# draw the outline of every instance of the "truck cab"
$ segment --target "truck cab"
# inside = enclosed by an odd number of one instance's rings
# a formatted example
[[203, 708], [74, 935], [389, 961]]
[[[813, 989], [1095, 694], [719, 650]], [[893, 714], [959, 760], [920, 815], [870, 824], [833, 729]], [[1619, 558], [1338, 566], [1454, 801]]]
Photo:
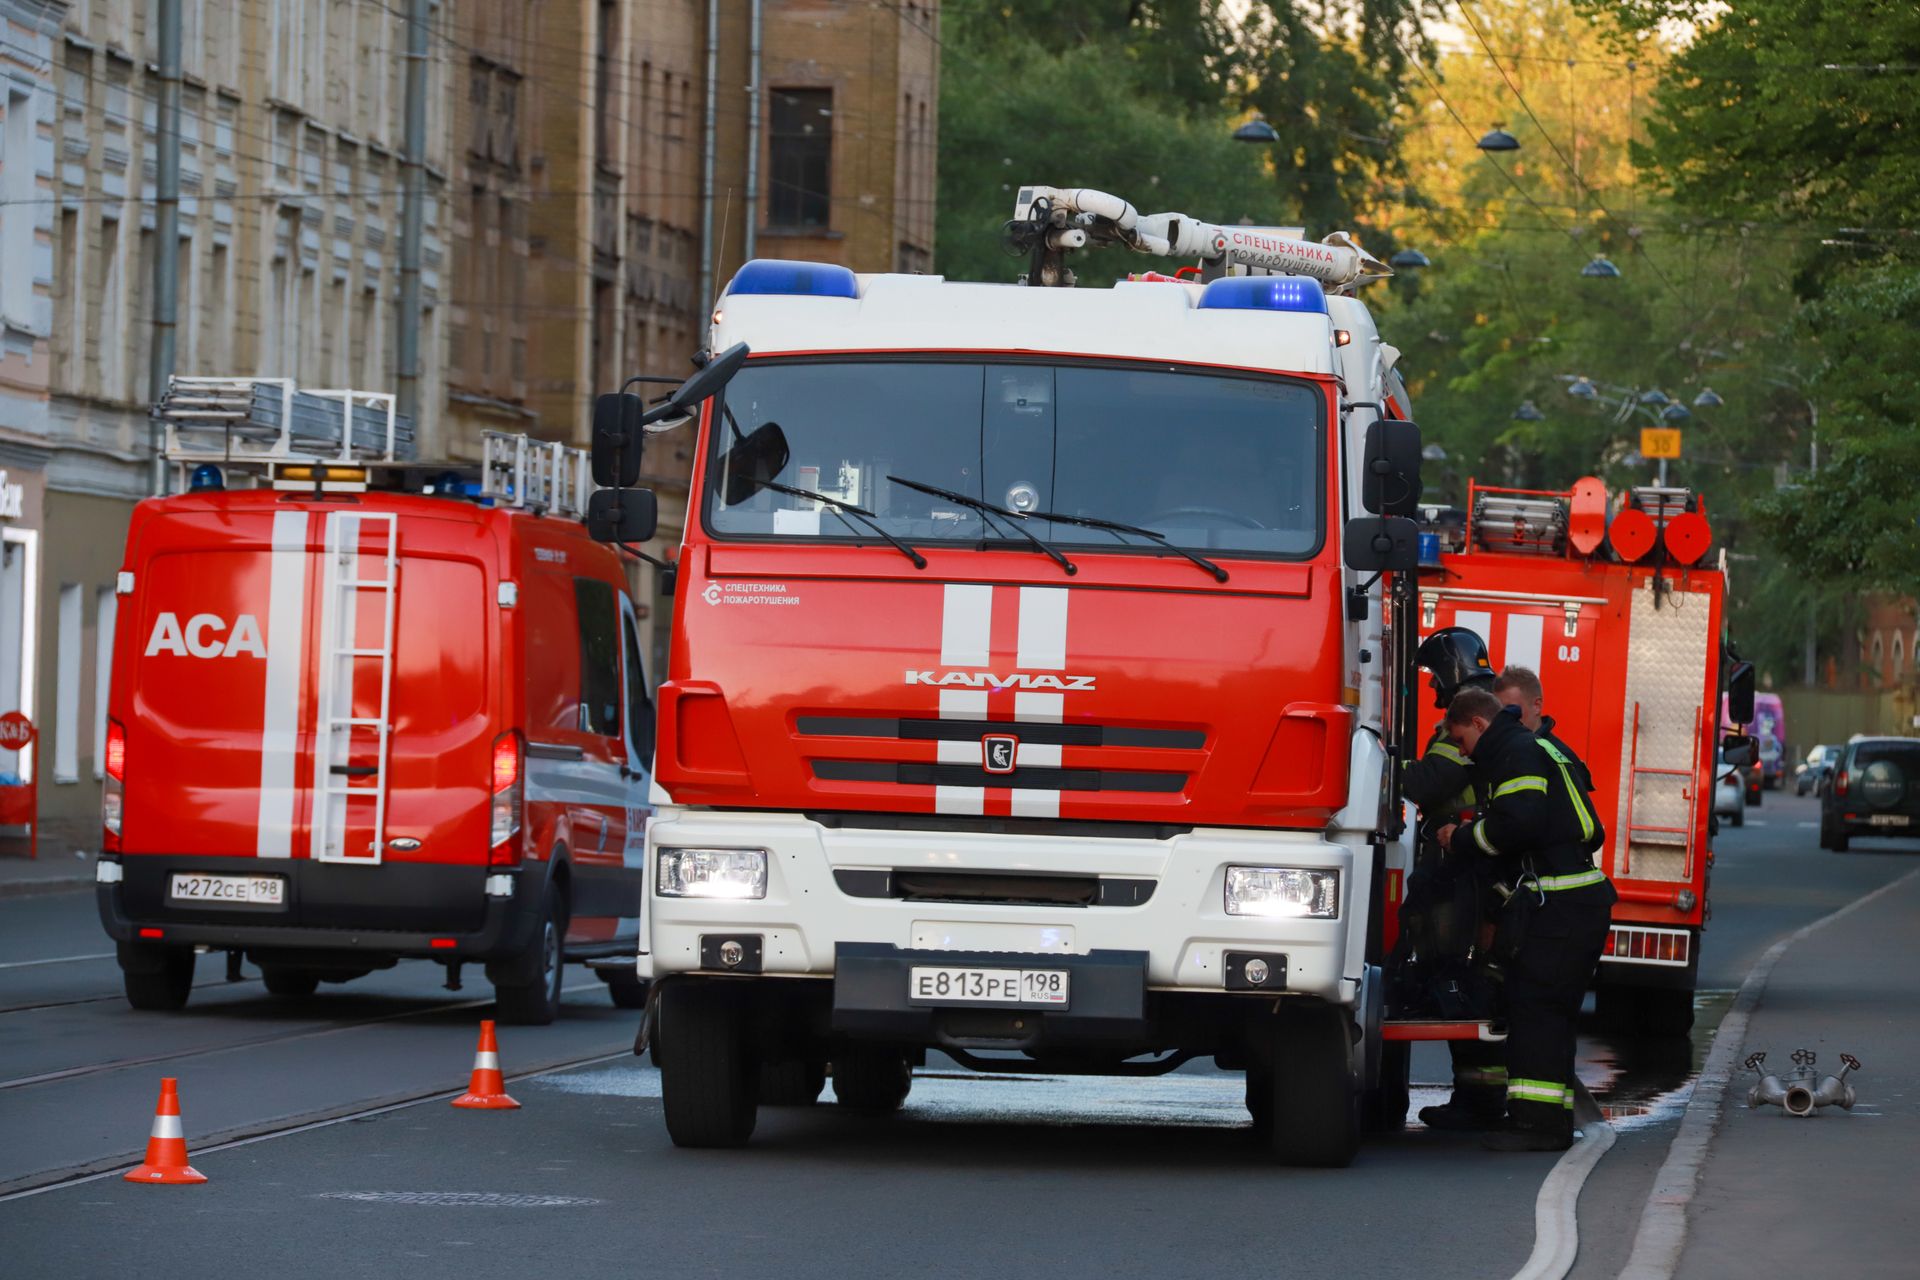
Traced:
[[[935, 1048], [971, 1070], [1154, 1074], [1201, 1056], [1247, 1074], [1248, 1107], [1280, 1159], [1343, 1165], [1382, 1086], [1404, 1113], [1405, 1056], [1383, 1071], [1380, 1023], [1386, 872], [1409, 861], [1390, 758], [1412, 726], [1390, 668], [1411, 650], [1388, 623], [1391, 575], [1357, 569], [1347, 519], [1375, 506], [1359, 482], [1373, 425], [1407, 403], [1365, 307], [1308, 276], [1217, 274], [1211, 281], [1137, 280], [1090, 290], [976, 284], [763, 259], [743, 266], [715, 310], [711, 348], [753, 353], [699, 420], [694, 505], [679, 563], [671, 666], [659, 692], [659, 735], [638, 972], [655, 985], [644, 1037], [660, 1062], [668, 1130], [681, 1146], [745, 1143], [760, 1100], [812, 1101], [829, 1069], [842, 1106], [886, 1112], [907, 1096], [911, 1068]], [[1369, 532], [1412, 555], [1403, 529], [1372, 517]], [[1419, 449], [1403, 421], [1401, 458]]]

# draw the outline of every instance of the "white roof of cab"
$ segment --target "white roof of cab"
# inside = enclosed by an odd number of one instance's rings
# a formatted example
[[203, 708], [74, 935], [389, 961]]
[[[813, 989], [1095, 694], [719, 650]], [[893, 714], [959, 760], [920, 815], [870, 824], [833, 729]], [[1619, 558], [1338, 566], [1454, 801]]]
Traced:
[[1201, 286], [1182, 282], [1121, 282], [1110, 288], [1031, 288], [1014, 285], [946, 282], [941, 276], [860, 275], [858, 299], [755, 294], [722, 296], [712, 329], [712, 349], [718, 351], [745, 340], [755, 355], [850, 351], [989, 351], [1136, 358], [1292, 372], [1332, 372], [1331, 321], [1320, 313], [1197, 309]]

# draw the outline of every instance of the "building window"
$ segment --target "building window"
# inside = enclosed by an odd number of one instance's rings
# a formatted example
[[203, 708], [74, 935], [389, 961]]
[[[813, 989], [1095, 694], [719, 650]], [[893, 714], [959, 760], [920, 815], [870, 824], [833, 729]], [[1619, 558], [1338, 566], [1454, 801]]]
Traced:
[[1904, 663], [1905, 651], [1904, 633], [1895, 632], [1892, 643], [1892, 655], [1891, 674], [1896, 680], [1900, 677]]
[[808, 228], [830, 226], [831, 203], [832, 91], [827, 89], [773, 90], [770, 135], [770, 226]]
[[0, 253], [11, 268], [0, 273], [0, 316], [20, 330], [33, 330], [33, 282], [35, 198], [35, 133], [32, 95], [15, 91], [4, 92], [4, 118], [0, 120]]
[[60, 591], [57, 622], [56, 681], [54, 727], [54, 782], [69, 783], [78, 781], [78, 751], [79, 737], [82, 624], [82, 588], [75, 584], [64, 584]]
[[104, 776], [110, 683], [114, 637], [117, 613], [117, 596], [114, 587], [107, 586], [96, 589], [96, 619], [93, 724], [93, 770], [96, 780]]

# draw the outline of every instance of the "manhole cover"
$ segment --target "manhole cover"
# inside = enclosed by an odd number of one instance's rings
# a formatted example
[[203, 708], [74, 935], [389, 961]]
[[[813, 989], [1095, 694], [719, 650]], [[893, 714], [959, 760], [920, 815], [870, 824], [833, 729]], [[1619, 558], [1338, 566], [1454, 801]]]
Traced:
[[432, 1206], [477, 1207], [574, 1207], [598, 1205], [604, 1202], [594, 1198], [518, 1193], [449, 1192], [445, 1191], [340, 1191], [321, 1194], [317, 1197], [361, 1202]]

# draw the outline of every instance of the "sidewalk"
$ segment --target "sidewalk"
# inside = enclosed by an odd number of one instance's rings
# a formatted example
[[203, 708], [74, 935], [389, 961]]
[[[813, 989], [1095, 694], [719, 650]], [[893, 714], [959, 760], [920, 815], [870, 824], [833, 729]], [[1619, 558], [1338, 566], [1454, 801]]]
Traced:
[[0, 898], [55, 892], [69, 892], [90, 887], [95, 881], [95, 856], [90, 853], [60, 853], [44, 851], [37, 860], [22, 856], [0, 855]]
[[[1727, 1095], [1726, 1112], [1703, 1169], [1678, 1275], [1688, 1278], [1799, 1276], [1913, 1276], [1920, 1267], [1920, 1221], [1912, 1189], [1920, 1158], [1920, 877], [1910, 877], [1865, 906], [1799, 940], [1782, 955], [1752, 1016]], [[1767, 1067], [1785, 1079], [1796, 1069], [1790, 1055], [1801, 1046], [1816, 1052], [1819, 1077], [1839, 1072], [1842, 1052], [1860, 1059], [1863, 1069], [1849, 1077], [1859, 1097], [1852, 1113], [1829, 1107], [1803, 1119], [1788, 1117], [1778, 1107], [1747, 1108], [1745, 1091], [1758, 1077], [1740, 1065], [1751, 1052], [1765, 1051]]]

